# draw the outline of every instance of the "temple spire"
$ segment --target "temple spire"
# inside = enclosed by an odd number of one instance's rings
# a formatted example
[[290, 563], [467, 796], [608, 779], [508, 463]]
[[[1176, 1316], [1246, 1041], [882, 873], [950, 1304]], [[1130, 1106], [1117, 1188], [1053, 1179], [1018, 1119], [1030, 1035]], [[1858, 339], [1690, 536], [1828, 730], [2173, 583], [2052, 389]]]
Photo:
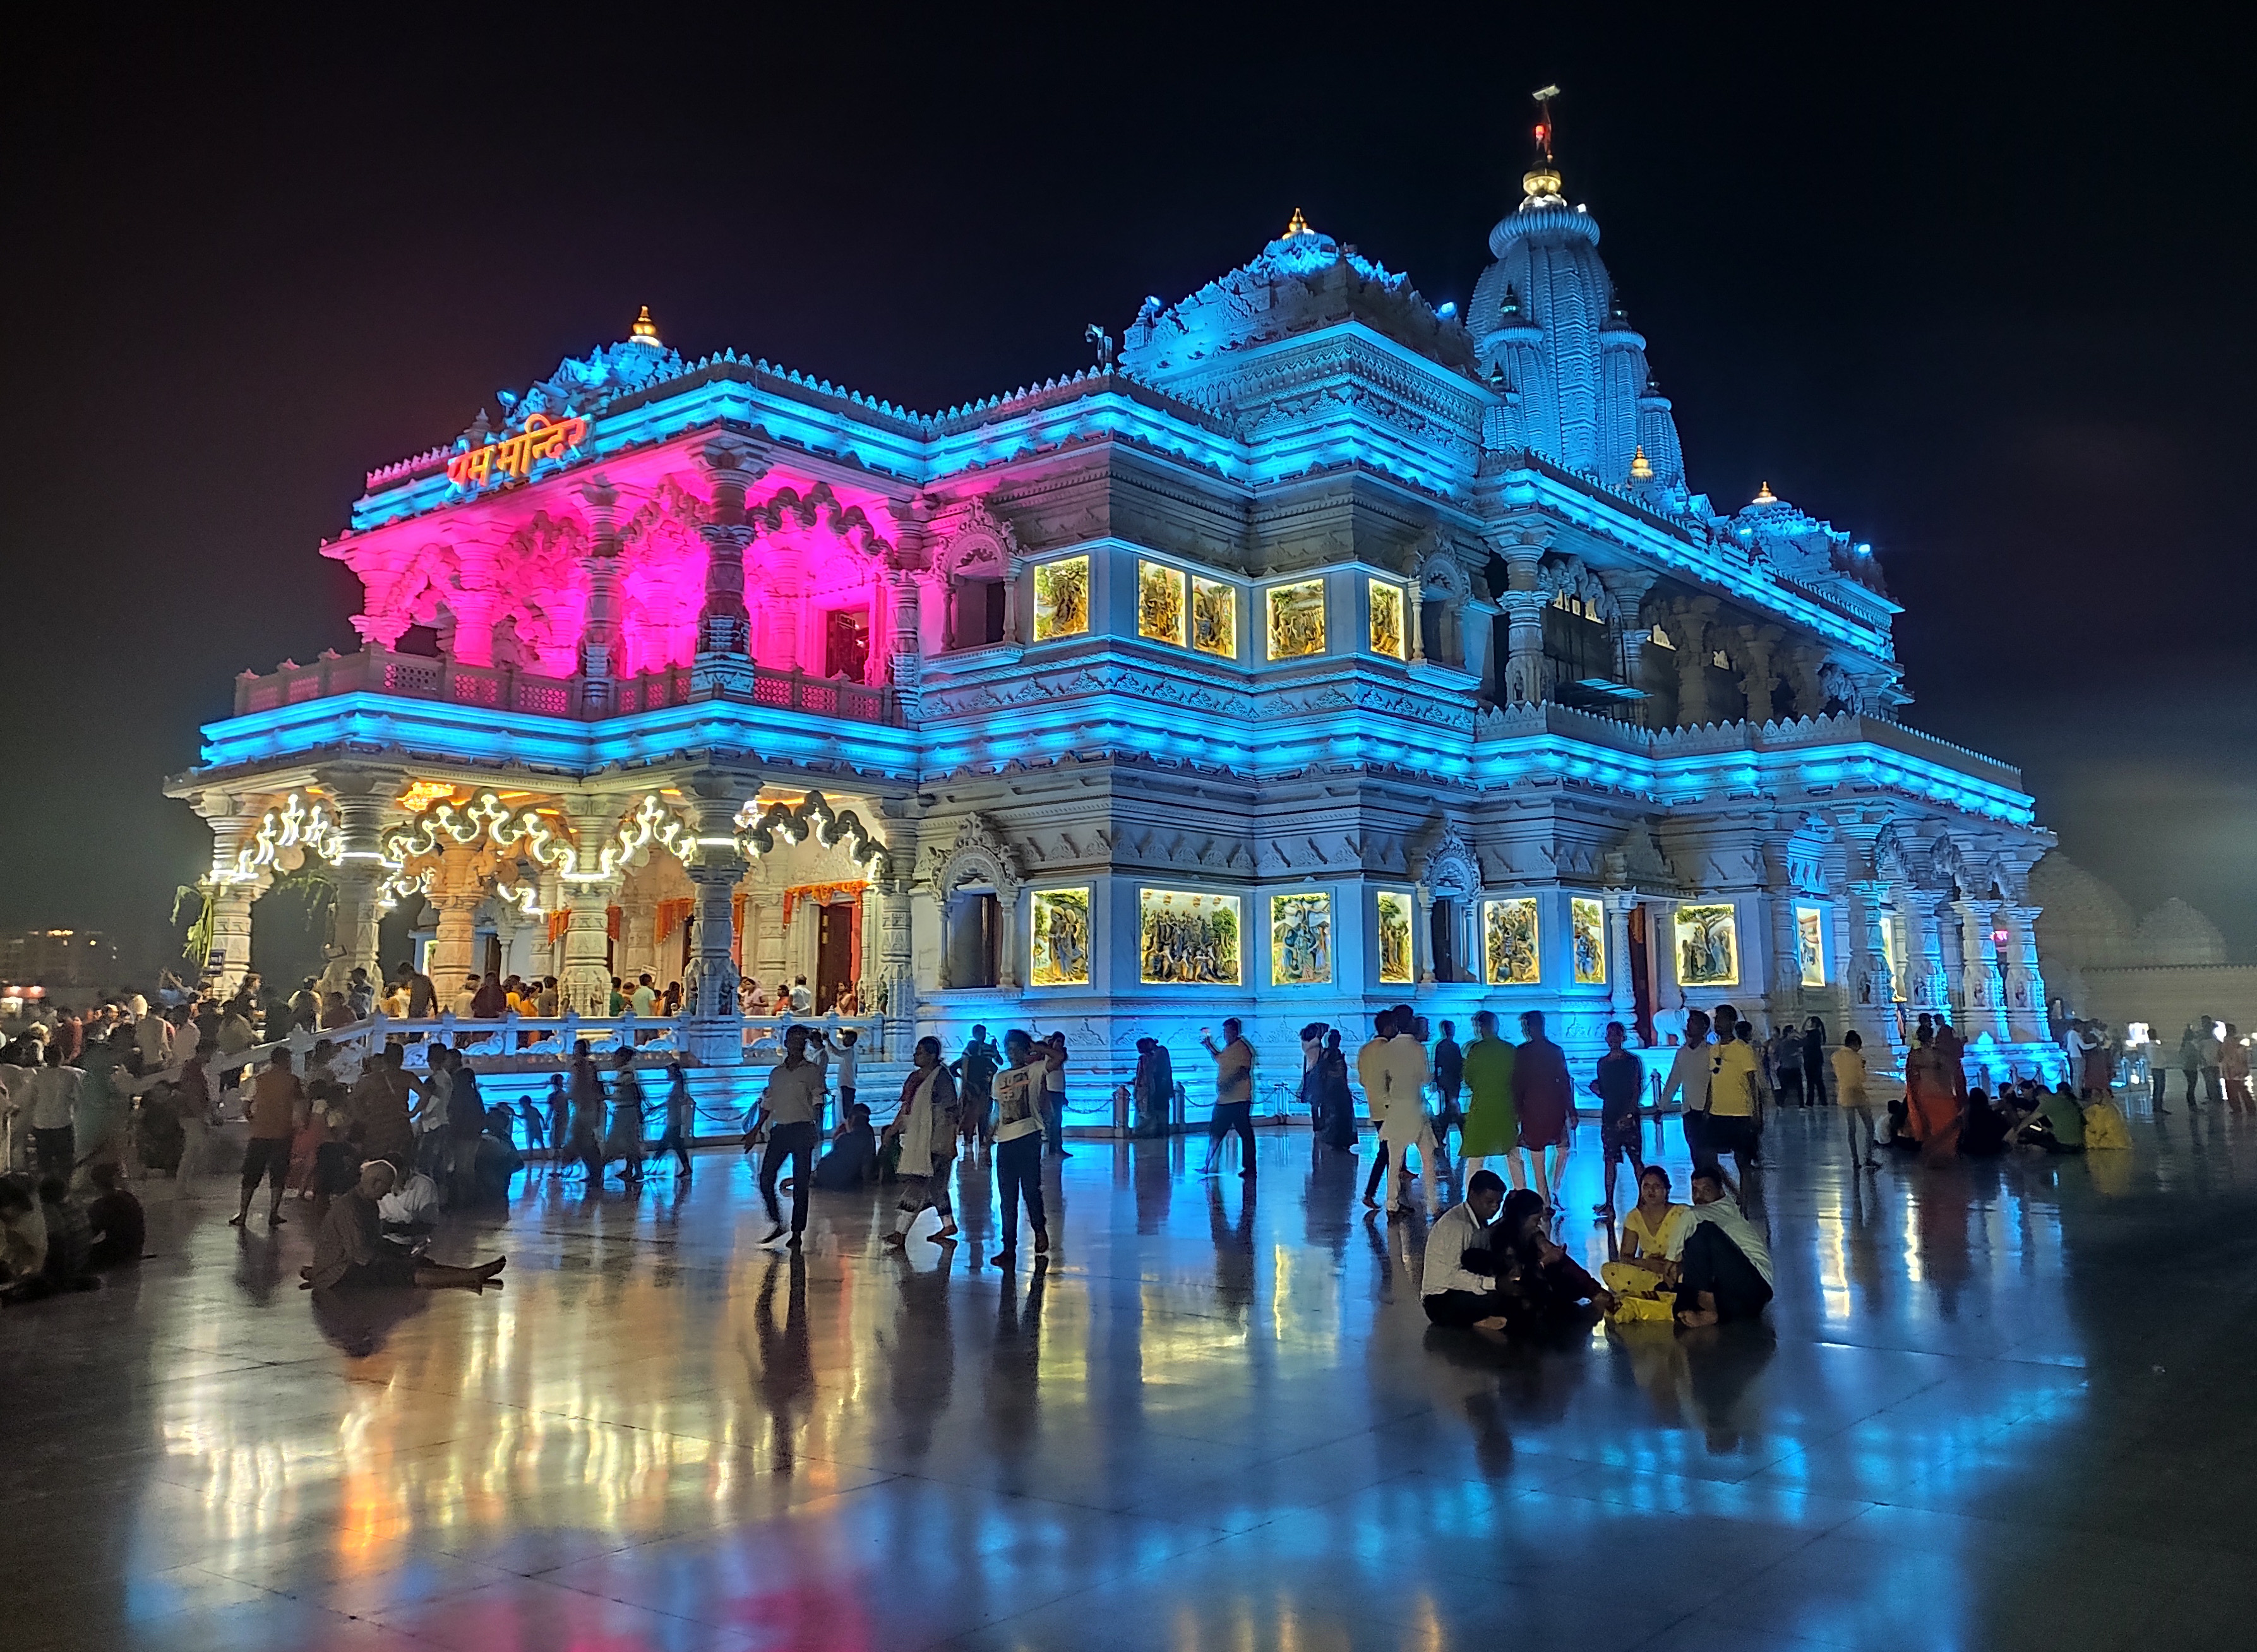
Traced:
[[1293, 211], [1284, 233], [1286, 239], [1311, 233], [1309, 227], [1300, 209], [1297, 207]]
[[1556, 85], [1548, 85], [1532, 95], [1538, 106], [1539, 118], [1534, 128], [1534, 159], [1522, 180], [1525, 197], [1522, 207], [1562, 205], [1562, 181], [1556, 166], [1553, 139], [1554, 129], [1551, 103], [1561, 92]]
[[647, 305], [640, 306], [640, 316], [631, 327], [631, 341], [655, 349], [663, 347]]

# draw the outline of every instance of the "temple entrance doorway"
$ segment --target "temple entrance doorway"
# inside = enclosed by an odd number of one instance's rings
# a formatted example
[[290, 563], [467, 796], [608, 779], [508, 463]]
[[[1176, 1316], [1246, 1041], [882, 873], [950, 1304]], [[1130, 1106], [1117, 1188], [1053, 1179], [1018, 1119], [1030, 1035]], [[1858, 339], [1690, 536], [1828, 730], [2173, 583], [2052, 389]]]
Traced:
[[859, 981], [860, 911], [859, 900], [824, 904], [819, 907], [815, 1002], [817, 1013], [828, 1013], [838, 1003], [841, 994]]
[[483, 937], [482, 962], [479, 972], [483, 979], [491, 980], [499, 978], [503, 973], [503, 946], [500, 935], [495, 932], [487, 932]]
[[999, 956], [998, 900], [993, 891], [959, 890], [949, 895], [945, 911], [946, 982], [951, 988], [992, 987], [997, 984]]
[[1458, 939], [1461, 933], [1460, 903], [1455, 897], [1443, 897], [1433, 900], [1430, 910], [1430, 963], [1436, 980], [1446, 983], [1461, 980]]
[[1631, 905], [1628, 916], [1628, 961], [1633, 995], [1635, 1032], [1643, 1045], [1651, 1048], [1657, 1043], [1653, 1017], [1653, 992], [1645, 906], [1638, 903]]

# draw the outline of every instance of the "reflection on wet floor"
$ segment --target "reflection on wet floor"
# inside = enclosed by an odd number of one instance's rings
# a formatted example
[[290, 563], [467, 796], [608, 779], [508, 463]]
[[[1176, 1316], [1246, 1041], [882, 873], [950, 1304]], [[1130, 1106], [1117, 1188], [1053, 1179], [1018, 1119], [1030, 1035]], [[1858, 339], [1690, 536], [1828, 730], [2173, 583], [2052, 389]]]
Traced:
[[[2240, 1645], [2255, 1598], [2246, 1315], [2257, 1133], [2219, 1118], [2135, 1123], [2136, 1151], [2111, 1163], [2039, 1156], [1853, 1176], [1830, 1115], [1780, 1117], [1758, 1193], [1779, 1272], [1770, 1324], [1687, 1335], [1643, 1324], [1507, 1347], [1427, 1327], [1415, 1301], [1423, 1220], [1385, 1221], [1361, 1204], [1362, 1158], [1312, 1154], [1305, 1133], [1265, 1135], [1259, 1188], [1197, 1174], [1205, 1145], [1081, 1143], [1052, 1176], [1058, 1253], [1010, 1274], [989, 1267], [988, 1169], [961, 1167], [962, 1246], [881, 1253], [890, 1199], [821, 1195], [803, 1257], [759, 1249], [758, 1198], [735, 1154], [706, 1154], [692, 1190], [658, 1180], [638, 1197], [536, 1177], [506, 1217], [445, 1233], [442, 1252], [511, 1253], [506, 1290], [316, 1301], [294, 1288], [309, 1226], [242, 1237], [223, 1226], [232, 1189], [145, 1184], [157, 1259], [103, 1292], [9, 1310], [0, 1324], [11, 1397], [4, 1571], [18, 1647], [749, 1648], [1458, 1646], [1533, 1633], [1581, 1647]], [[1571, 1165], [1560, 1236], [1595, 1266], [1606, 1256], [1590, 1132]]]

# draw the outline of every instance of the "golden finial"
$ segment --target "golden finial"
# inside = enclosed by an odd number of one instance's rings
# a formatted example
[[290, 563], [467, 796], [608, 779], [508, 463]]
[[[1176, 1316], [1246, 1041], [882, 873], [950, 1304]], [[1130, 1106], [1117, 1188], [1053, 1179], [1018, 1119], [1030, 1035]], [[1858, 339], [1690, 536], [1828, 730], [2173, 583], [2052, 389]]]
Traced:
[[654, 348], [662, 348], [662, 342], [647, 306], [644, 305], [640, 308], [640, 315], [631, 328], [631, 341]]
[[1293, 211], [1284, 233], [1286, 239], [1311, 233], [1310, 229], [1300, 209], [1297, 207]]
[[1652, 480], [1655, 473], [1640, 444], [1635, 449], [1629, 472], [1631, 480], [1642, 482]]
[[1752, 502], [1757, 505], [1776, 503], [1777, 499], [1765, 480], [1760, 486], [1758, 492]]
[[1524, 174], [1523, 184], [1528, 204], [1560, 204], [1563, 185], [1555, 163], [1553, 144], [1554, 126], [1550, 102], [1561, 94], [1557, 85], [1548, 85], [1532, 95], [1539, 107], [1539, 119], [1534, 129], [1535, 158], [1530, 170]]

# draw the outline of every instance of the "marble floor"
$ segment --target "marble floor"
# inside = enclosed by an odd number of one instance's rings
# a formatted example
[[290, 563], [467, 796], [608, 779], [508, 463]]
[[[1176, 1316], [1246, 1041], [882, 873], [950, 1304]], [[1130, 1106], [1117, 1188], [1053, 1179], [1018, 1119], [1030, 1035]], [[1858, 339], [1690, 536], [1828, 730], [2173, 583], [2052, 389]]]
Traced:
[[[2135, 1117], [2133, 1154], [1851, 1173], [1829, 1114], [1780, 1117], [1763, 1196], [1780, 1273], [1770, 1327], [1680, 1336], [1651, 1326], [1505, 1349], [1427, 1328], [1414, 1300], [1423, 1224], [1366, 1215], [1358, 1161], [1312, 1159], [1305, 1133], [1264, 1135], [1258, 1188], [1197, 1174], [1200, 1147], [1082, 1142], [1051, 1175], [1060, 1247], [1044, 1267], [999, 1273], [978, 1243], [881, 1253], [881, 1197], [820, 1197], [803, 1257], [762, 1251], [757, 1195], [734, 1153], [702, 1154], [694, 1183], [588, 1198], [574, 1183], [537, 1177], [506, 1216], [442, 1233], [442, 1254], [510, 1253], [507, 1289], [322, 1304], [294, 1288], [309, 1229], [231, 1232], [228, 1183], [147, 1184], [154, 1258], [104, 1289], [0, 1314], [5, 1397], [0, 1572], [11, 1648], [1439, 1648], [1538, 1642], [1605, 1648], [2246, 1647], [2257, 1633], [2257, 1120]], [[1599, 1167], [1589, 1130], [1572, 1165], [1569, 1208], [1588, 1211]], [[988, 1175], [972, 1166], [959, 1192], [976, 1234]], [[1562, 1232], [1596, 1261], [1605, 1241], [1580, 1214]]]

